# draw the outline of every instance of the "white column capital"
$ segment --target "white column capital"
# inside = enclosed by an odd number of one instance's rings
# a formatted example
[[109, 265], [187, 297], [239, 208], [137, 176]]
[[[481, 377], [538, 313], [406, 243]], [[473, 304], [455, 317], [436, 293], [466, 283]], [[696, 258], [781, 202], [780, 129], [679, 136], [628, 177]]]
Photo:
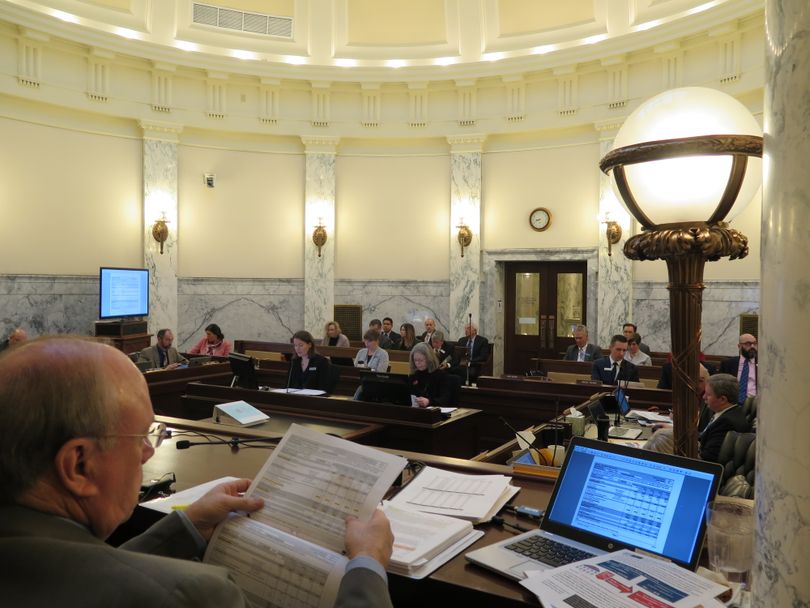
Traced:
[[337, 147], [340, 141], [340, 137], [330, 136], [301, 136], [301, 140], [305, 147], [305, 151], [307, 154], [314, 153], [336, 154]]
[[487, 138], [487, 134], [470, 134], [466, 135], [447, 136], [447, 140], [451, 147], [451, 153], [477, 152], [481, 152], [483, 148], [483, 145]]
[[183, 129], [183, 125], [166, 122], [140, 120], [139, 125], [143, 132], [143, 138], [174, 143], [179, 143], [179, 136]]

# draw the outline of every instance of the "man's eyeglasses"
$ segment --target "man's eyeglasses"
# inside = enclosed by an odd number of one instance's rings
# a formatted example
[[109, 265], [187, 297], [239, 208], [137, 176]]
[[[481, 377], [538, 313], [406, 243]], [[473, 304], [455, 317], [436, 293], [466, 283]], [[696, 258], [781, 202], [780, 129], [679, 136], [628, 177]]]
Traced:
[[164, 439], [171, 437], [171, 431], [167, 430], [166, 425], [162, 423], [153, 423], [146, 434], [116, 434], [106, 435], [102, 437], [141, 437], [146, 444], [153, 448], [159, 447], [162, 443]]
[[748, 347], [752, 346], [756, 346], [758, 344], [757, 341], [748, 341], [744, 342], [741, 342], [740, 345]]

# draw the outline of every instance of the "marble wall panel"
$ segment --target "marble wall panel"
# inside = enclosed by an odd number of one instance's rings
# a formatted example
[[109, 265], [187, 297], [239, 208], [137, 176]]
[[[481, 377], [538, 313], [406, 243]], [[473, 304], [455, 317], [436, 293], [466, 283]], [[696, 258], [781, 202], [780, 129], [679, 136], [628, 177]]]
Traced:
[[97, 276], [49, 275], [0, 275], [0, 338], [5, 339], [11, 329], [21, 327], [27, 331], [30, 337], [46, 334], [69, 333], [84, 335], [94, 335], [94, 322], [98, 319], [99, 308], [98, 295], [99, 285]]
[[[704, 353], [719, 355], [732, 355], [736, 352], [739, 335], [739, 314], [758, 314], [760, 303], [760, 287], [758, 281], [707, 281], [703, 294], [702, 335], [701, 346]], [[634, 320], [644, 341], [653, 351], [668, 352], [671, 346], [669, 293], [666, 282], [635, 282], [634, 287]], [[621, 327], [617, 326], [616, 331], [621, 331]]]
[[[363, 306], [363, 327], [367, 327], [369, 320], [377, 318], [391, 317], [397, 330], [402, 323], [409, 322], [413, 324], [417, 334], [424, 332], [424, 320], [429, 317], [434, 319], [438, 328], [446, 334], [451, 330], [449, 315], [450, 287], [448, 283], [443, 281], [392, 281], [376, 280], [372, 281], [338, 280], [335, 284], [335, 303], [345, 305], [351, 304]], [[460, 335], [448, 334], [449, 340], [456, 340]]]
[[211, 323], [217, 323], [228, 340], [247, 339], [274, 341], [288, 341], [294, 332], [304, 327], [304, 281], [299, 279], [230, 279], [208, 278], [180, 278], [179, 283], [178, 303], [179, 313], [179, 324], [176, 332], [178, 349], [189, 349], [204, 335], [204, 328]]
[[[480, 302], [480, 214], [481, 188], [481, 151], [472, 152], [453, 152], [450, 157], [451, 201], [450, 268], [450, 329], [453, 335], [461, 336], [471, 313], [475, 319], [479, 316]], [[457, 237], [458, 226], [463, 223], [472, 230], [472, 241], [462, 258]]]

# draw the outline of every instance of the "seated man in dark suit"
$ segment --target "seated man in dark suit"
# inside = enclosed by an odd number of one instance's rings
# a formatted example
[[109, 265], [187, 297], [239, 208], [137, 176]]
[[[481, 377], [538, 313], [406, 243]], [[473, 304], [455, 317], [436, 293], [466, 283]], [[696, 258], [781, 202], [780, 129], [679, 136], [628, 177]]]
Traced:
[[431, 343], [433, 334], [436, 330], [436, 324], [434, 319], [430, 318], [426, 318], [424, 322], [425, 331], [418, 336], [418, 340], [429, 344]]
[[601, 351], [600, 347], [594, 344], [588, 343], [589, 334], [588, 329], [585, 325], [577, 325], [573, 333], [575, 343], [569, 346], [563, 360], [572, 361], [592, 361], [601, 357]]
[[465, 336], [460, 338], [455, 345], [464, 348], [463, 355], [456, 352], [453, 360], [451, 364], [450, 372], [466, 380], [469, 370], [469, 378], [471, 382], [475, 382], [480, 374], [482, 365], [489, 359], [491, 346], [487, 338], [479, 335], [477, 326], [473, 323], [468, 323], [465, 327]]
[[[71, 338], [37, 339], [0, 356], [0, 545], [4, 606], [80, 605], [86, 607], [106, 607], [119, 605], [238, 608], [249, 604], [224, 567], [198, 563], [215, 527], [233, 511], [253, 512], [263, 507], [263, 499], [240, 496], [250, 485], [246, 479], [221, 484], [182, 511], [174, 511], [140, 536], [115, 549], [103, 541], [131, 515], [136, 506], [143, 477], [143, 468], [167, 434], [165, 427], [156, 424], [145, 379], [125, 354], [106, 344]], [[391, 553], [393, 538], [384, 515], [379, 511], [369, 522], [347, 521], [346, 548], [351, 560], [341, 583], [336, 606], [391, 606], [382, 569]]]
[[737, 403], [742, 404], [749, 395], [753, 396], [757, 395], [758, 375], [757, 350], [758, 346], [756, 337], [750, 334], [742, 334], [739, 339], [739, 355], [725, 359], [720, 363], [720, 372], [735, 376], [740, 383]]
[[378, 333], [379, 337], [379, 346], [383, 349], [387, 350], [393, 348], [393, 344], [392, 340], [383, 335], [382, 328], [382, 322], [378, 319], [373, 319], [369, 322], [368, 329], [370, 330], [374, 330]]
[[609, 356], [595, 360], [592, 367], [592, 379], [600, 381], [606, 385], [616, 385], [621, 381], [628, 381], [639, 382], [639, 376], [637, 367], [623, 358], [627, 350], [627, 339], [622, 335], [617, 334], [611, 339]]
[[392, 344], [391, 348], [398, 351], [402, 339], [401, 335], [397, 332], [393, 330], [393, 321], [389, 316], [382, 319], [382, 331], [381, 336], [384, 336]]
[[699, 435], [699, 450], [701, 459], [716, 462], [727, 431], [747, 432], [749, 427], [742, 408], [737, 402], [739, 390], [739, 384], [733, 375], [720, 373], [709, 377], [706, 383], [704, 397], [705, 402], [712, 415], [708, 422]]
[[153, 368], [158, 368], [170, 370], [176, 368], [182, 364], [187, 363], [187, 359], [178, 353], [177, 349], [172, 346], [174, 338], [173, 332], [169, 329], [160, 329], [157, 333], [157, 340], [155, 345], [146, 348], [139, 352], [138, 362], [147, 362], [151, 364]]

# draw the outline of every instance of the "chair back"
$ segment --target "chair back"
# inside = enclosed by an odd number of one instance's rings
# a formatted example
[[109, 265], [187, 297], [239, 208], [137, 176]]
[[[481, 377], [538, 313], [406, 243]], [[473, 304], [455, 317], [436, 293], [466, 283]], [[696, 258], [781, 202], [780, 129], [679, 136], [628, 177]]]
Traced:
[[734, 496], [744, 498], [752, 498], [754, 492], [755, 470], [755, 433], [741, 433], [734, 431], [729, 431], [726, 436], [719, 452], [718, 461], [724, 468], [724, 472], [720, 487], [719, 494], [725, 496]]

